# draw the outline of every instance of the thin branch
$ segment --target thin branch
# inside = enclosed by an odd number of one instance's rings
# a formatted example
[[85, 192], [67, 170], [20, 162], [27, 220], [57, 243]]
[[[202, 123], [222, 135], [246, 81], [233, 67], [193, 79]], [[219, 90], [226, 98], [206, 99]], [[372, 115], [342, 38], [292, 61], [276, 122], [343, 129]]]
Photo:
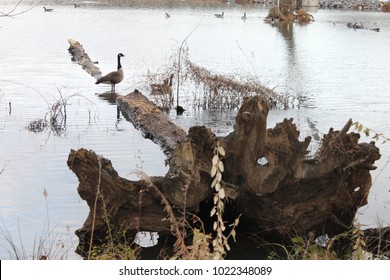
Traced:
[[0, 171], [0, 176], [2, 174], [5, 169], [6, 165], [6, 162], [3, 167]]
[[202, 22], [203, 22], [204, 18], [202, 18], [202, 19], [197, 25], [185, 38], [182, 42], [179, 49], [178, 63], [177, 78], [177, 99], [176, 97], [177, 106], [179, 106], [179, 96], [180, 78], [181, 60], [181, 55], [184, 44], [191, 35], [195, 32]]
[[95, 227], [96, 213], [98, 200], [100, 193], [101, 182], [102, 170], [102, 156], [99, 156], [98, 158], [99, 172], [98, 178], [98, 182], [94, 204], [92, 219], [92, 223], [90, 241], [88, 253], [88, 258], [86, 259], [90, 260], [91, 258], [92, 248], [94, 233]]
[[14, 17], [25, 13], [28, 12], [40, 4], [41, 4], [41, 1], [40, 1], [31, 7], [27, 9], [20, 12], [15, 12], [16, 10], [23, 1], [24, 0], [19, 0], [19, 1], [9, 12], [3, 13], [5, 12], [0, 12], [0, 17], [9, 17], [14, 18]]

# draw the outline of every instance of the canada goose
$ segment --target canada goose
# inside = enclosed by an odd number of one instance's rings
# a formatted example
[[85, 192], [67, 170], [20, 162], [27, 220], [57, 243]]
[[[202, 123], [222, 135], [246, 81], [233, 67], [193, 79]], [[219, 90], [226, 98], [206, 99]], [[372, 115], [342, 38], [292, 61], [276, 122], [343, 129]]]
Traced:
[[223, 18], [224, 16], [224, 12], [220, 13], [222, 14], [214, 14], [215, 17], [219, 18]]
[[245, 11], [244, 14], [241, 18], [242, 20], [246, 21], [247, 18], [246, 13]]
[[151, 84], [151, 94], [154, 95], [162, 95], [167, 94], [171, 95], [172, 93], [172, 87], [174, 74], [171, 74], [169, 78], [165, 79], [162, 84]]
[[51, 8], [42, 7], [44, 8], [44, 12], [53, 12], [53, 9]]
[[170, 14], [166, 12], [165, 15], [166, 20], [167, 19], [170, 18]]
[[115, 90], [115, 85], [119, 83], [123, 80], [124, 76], [123, 70], [120, 62], [120, 58], [125, 56], [121, 53], [120, 52], [117, 56], [117, 60], [118, 64], [117, 67], [117, 71], [113, 71], [98, 79], [95, 84], [101, 84], [99, 83], [107, 84], [111, 84], [111, 91], [114, 92]]

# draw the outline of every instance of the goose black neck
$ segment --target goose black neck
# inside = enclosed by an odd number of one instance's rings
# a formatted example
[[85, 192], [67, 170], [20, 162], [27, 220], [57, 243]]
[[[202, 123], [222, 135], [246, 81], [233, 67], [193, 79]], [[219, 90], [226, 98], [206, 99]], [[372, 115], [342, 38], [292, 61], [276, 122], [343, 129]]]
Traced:
[[117, 68], [118, 70], [122, 68], [120, 61], [120, 55], [117, 56], [118, 64]]

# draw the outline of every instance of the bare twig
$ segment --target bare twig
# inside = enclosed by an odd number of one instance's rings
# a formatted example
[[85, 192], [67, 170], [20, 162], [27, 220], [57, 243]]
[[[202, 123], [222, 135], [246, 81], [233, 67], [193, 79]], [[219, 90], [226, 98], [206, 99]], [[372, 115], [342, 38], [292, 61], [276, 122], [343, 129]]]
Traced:
[[42, 2], [40, 1], [36, 3], [36, 4], [29, 8], [20, 12], [16, 12], [17, 9], [23, 1], [24, 0], [19, 0], [19, 1], [10, 11], [6, 12], [0, 12], [0, 17], [7, 17], [14, 18], [14, 17], [25, 13], [28, 12], [37, 6]]
[[89, 242], [88, 258], [86, 259], [90, 260], [91, 258], [92, 248], [94, 232], [95, 225], [96, 215], [97, 204], [100, 193], [101, 178], [102, 172], [102, 156], [99, 156], [98, 158], [99, 172], [98, 182], [95, 199], [94, 203], [93, 214], [91, 231], [90, 244]]
[[178, 63], [177, 74], [177, 92], [176, 103], [178, 107], [179, 105], [179, 95], [180, 79], [181, 61], [181, 57], [182, 49], [184, 45], [184, 44], [191, 35], [195, 32], [202, 22], [204, 18], [202, 18], [202, 19], [198, 24], [185, 38], [182, 42], [179, 49]]

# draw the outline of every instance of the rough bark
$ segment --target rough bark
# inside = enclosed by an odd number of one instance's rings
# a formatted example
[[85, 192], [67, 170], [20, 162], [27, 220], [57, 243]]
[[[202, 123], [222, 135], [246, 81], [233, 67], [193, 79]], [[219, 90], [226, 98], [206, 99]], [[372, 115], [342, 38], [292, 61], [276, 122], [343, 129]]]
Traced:
[[[82, 198], [86, 200], [91, 210], [86, 222], [78, 232], [81, 242], [86, 234], [91, 231], [93, 218], [95, 219], [94, 232], [103, 232], [106, 226], [102, 214], [102, 200], [98, 200], [97, 212], [94, 205], [98, 189], [105, 202], [104, 206], [114, 224], [132, 232], [140, 230], [169, 232], [170, 226], [168, 215], [160, 201], [163, 195], [176, 211], [186, 211], [198, 215], [210, 210], [200, 208], [211, 196], [210, 186], [212, 179], [210, 175], [211, 163], [215, 143], [218, 139], [225, 149], [223, 180], [224, 186], [234, 205], [234, 217], [241, 213], [244, 223], [240, 226], [258, 234], [284, 237], [299, 234], [305, 235], [310, 231], [320, 234], [327, 233], [331, 235], [342, 232], [351, 226], [357, 209], [367, 203], [367, 198], [371, 185], [370, 171], [375, 169], [374, 162], [380, 158], [379, 150], [374, 143], [358, 143], [359, 133], [348, 132], [353, 120], [349, 120], [339, 132], [331, 128], [324, 137], [321, 146], [314, 157], [307, 158], [311, 137], [306, 137], [303, 141], [299, 141], [299, 132], [291, 119], [286, 119], [273, 128], [267, 129], [266, 123], [268, 111], [268, 104], [258, 96], [246, 99], [237, 115], [233, 132], [225, 137], [217, 137], [208, 128], [201, 126], [192, 127], [187, 134], [169, 120], [167, 116], [145, 97], [137, 91], [126, 96], [118, 97], [117, 103], [123, 113], [146, 137], [151, 139], [162, 148], [167, 156], [169, 171], [165, 176], [136, 181], [130, 181], [120, 177], [113, 168], [109, 160], [100, 157], [93, 152], [82, 149], [69, 153], [68, 165], [80, 180], [78, 190]], [[209, 214], [201, 217], [207, 219]]]
[[72, 61], [77, 62], [82, 68], [84, 70], [93, 77], [97, 79], [101, 77], [102, 74], [100, 70], [95, 64], [97, 64], [97, 62], [92, 61], [88, 54], [85, 52], [81, 44], [73, 39], [68, 39], [68, 44], [69, 42], [70, 46], [68, 49], [69, 52], [72, 56]]

